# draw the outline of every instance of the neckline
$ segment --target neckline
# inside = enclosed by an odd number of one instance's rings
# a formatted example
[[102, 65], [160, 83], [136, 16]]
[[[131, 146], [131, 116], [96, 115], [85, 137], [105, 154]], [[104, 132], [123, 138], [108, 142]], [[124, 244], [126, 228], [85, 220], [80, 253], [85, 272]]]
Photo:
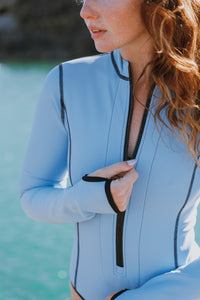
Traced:
[[[152, 101], [152, 98], [154, 90], [156, 85], [154, 81], [153, 84], [151, 86], [148, 94], [146, 103], [142, 118], [141, 125], [140, 123], [140, 128], [138, 134], [135, 146], [133, 151], [132, 154], [127, 156], [129, 160], [130, 159], [136, 158], [136, 155], [138, 151], [141, 139], [142, 139], [143, 133], [145, 126], [149, 110], [150, 105]], [[129, 134], [130, 136], [130, 131]]]
[[118, 76], [122, 79], [126, 81], [130, 81], [129, 66], [129, 62], [123, 59], [121, 56], [119, 49], [117, 49], [111, 52], [111, 58], [113, 66]]

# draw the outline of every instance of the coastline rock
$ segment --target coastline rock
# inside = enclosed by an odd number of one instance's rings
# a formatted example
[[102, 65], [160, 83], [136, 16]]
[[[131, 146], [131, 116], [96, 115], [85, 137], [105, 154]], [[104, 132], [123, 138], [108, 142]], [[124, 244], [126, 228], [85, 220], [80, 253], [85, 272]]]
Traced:
[[0, 33], [8, 33], [8, 34], [12, 32], [16, 32], [14, 31], [18, 30], [18, 23], [15, 17], [11, 15], [7, 14], [5, 16], [5, 14], [1, 16], [0, 17]]
[[75, 0], [58, 0], [54, 1], [44, 0], [37, 1], [37, 5], [33, 0], [1, 0], [0, 5], [0, 61], [11, 60], [65, 60], [82, 56], [96, 54], [96, 51], [87, 29], [79, 14], [80, 8], [75, 2]]
[[16, 4], [16, 0], [1, 0], [0, 5], [0, 11], [1, 13], [9, 8], [14, 6]]

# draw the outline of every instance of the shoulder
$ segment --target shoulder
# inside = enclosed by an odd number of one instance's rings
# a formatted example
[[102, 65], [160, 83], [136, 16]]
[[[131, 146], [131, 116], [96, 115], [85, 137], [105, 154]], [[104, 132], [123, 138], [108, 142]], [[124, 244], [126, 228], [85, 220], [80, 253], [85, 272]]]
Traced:
[[67, 61], [64, 62], [54, 67], [48, 74], [46, 78], [46, 84], [50, 87], [58, 86], [59, 82], [60, 69], [60, 65], [62, 65], [63, 71], [63, 75], [65, 79], [71, 81], [76, 79], [76, 81], [81, 79], [82, 80], [95, 77], [101, 74], [101, 75], [106, 76], [110, 76], [110, 73], [113, 72], [113, 68], [110, 53], [105, 53], [107, 54], [103, 54], [85, 57], [80, 58]]
[[70, 80], [70, 79], [74, 81], [76, 78], [76, 82], [78, 80], [84, 81], [89, 79], [93, 79], [100, 76], [108, 77], [110, 76], [110, 72], [114, 71], [113, 70], [110, 53], [105, 53], [107, 54], [93, 55], [95, 56], [84, 57], [62, 63], [63, 69], [63, 73], [66, 79]]
[[78, 69], [92, 69], [97, 67], [98, 66], [102, 66], [102, 64], [106, 64], [108, 62], [110, 54], [108, 53], [104, 54], [102, 54], [91, 56], [78, 58], [76, 59], [64, 62], [62, 64], [64, 68], [68, 68], [77, 70]]
[[[62, 87], [65, 95], [65, 101], [68, 94], [68, 98], [73, 95], [73, 100], [75, 103], [75, 96], [76, 94], [78, 99], [82, 99], [82, 88], [90, 92], [95, 91], [95, 94], [98, 86], [102, 87], [102, 84], [108, 84], [112, 81], [113, 77], [113, 67], [110, 53], [98, 55], [84, 57], [64, 62], [56, 66], [48, 73], [44, 84], [42, 94], [48, 94], [53, 100], [59, 102], [60, 94]], [[63, 77], [61, 78], [60, 74], [61, 66], [62, 66]], [[63, 86], [60, 85], [63, 84]]]

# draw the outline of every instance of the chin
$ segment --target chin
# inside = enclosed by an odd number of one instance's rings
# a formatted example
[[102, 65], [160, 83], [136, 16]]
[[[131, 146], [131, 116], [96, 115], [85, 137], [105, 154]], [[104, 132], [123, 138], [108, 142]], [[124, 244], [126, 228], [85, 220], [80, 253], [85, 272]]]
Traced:
[[101, 53], [107, 53], [113, 51], [117, 49], [117, 47], [106, 45], [101, 45], [97, 43], [95, 43], [95, 47], [98, 52]]

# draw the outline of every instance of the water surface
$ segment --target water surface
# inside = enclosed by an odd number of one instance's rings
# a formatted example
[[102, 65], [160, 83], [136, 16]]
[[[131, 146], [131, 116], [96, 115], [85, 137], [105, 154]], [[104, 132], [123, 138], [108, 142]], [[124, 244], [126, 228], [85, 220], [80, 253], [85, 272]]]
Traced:
[[52, 64], [2, 64], [0, 68], [0, 135], [1, 139], [0, 154], [0, 243], [0, 300], [63, 300], [70, 296], [68, 284], [69, 278], [69, 261], [72, 249], [73, 233], [73, 224], [54, 225], [36, 222], [27, 217], [21, 209], [18, 193], [18, 185], [19, 177], [27, 145], [36, 104], [44, 79], [48, 71], [52, 68]]

